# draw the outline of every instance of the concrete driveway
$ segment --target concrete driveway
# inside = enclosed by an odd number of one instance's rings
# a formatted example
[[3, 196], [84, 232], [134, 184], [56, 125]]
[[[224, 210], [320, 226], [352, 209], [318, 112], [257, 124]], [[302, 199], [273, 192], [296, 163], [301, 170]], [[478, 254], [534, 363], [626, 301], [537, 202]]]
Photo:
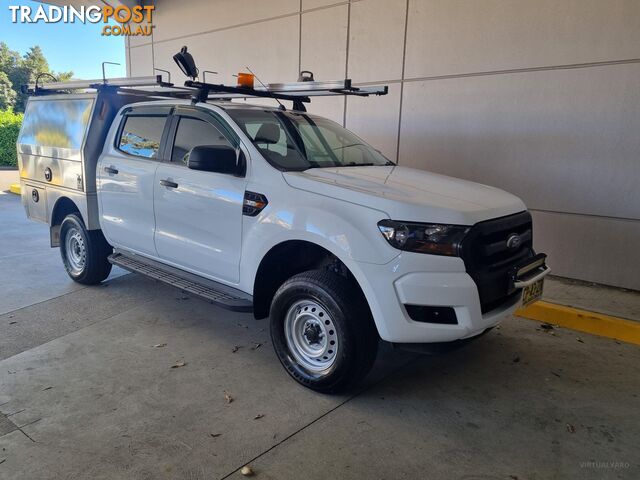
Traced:
[[47, 226], [26, 222], [18, 197], [0, 194], [0, 434], [0, 479], [205, 479], [240, 478], [239, 468], [250, 463], [257, 478], [453, 479], [639, 478], [640, 348], [562, 329], [542, 329], [537, 323], [515, 317], [461, 351], [438, 357], [419, 356], [383, 348], [373, 372], [361, 388], [342, 396], [319, 395], [296, 385], [280, 366], [270, 344], [267, 321], [255, 321], [250, 315], [227, 312], [135, 275], [118, 276], [97, 287], [77, 287], [64, 276], [57, 249], [49, 249]]

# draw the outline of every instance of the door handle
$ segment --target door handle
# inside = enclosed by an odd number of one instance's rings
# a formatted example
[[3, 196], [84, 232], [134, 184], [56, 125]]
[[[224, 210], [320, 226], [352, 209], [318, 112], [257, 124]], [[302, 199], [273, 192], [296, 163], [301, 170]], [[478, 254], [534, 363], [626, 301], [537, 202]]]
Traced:
[[107, 166], [109, 167], [104, 167], [104, 171], [110, 174], [117, 174], [120, 172], [116, 168], [112, 166]]
[[166, 179], [164, 180], [160, 180], [160, 185], [171, 188], [177, 188], [179, 184]]

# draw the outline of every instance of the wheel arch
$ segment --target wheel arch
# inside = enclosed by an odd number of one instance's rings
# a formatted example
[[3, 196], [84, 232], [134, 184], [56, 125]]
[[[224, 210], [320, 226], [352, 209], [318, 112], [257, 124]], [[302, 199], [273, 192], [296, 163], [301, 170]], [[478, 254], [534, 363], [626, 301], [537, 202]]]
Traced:
[[322, 246], [307, 240], [286, 240], [272, 246], [262, 258], [256, 271], [253, 288], [254, 316], [258, 319], [268, 317], [272, 299], [279, 287], [291, 276], [310, 270], [326, 268], [346, 277], [353, 282], [365, 302], [369, 305], [361, 286], [348, 266], [334, 253]]
[[63, 196], [57, 199], [51, 212], [50, 227], [50, 235], [51, 247], [60, 247], [60, 228], [63, 221], [67, 215], [75, 213], [86, 223], [80, 210], [74, 201], [65, 196]]

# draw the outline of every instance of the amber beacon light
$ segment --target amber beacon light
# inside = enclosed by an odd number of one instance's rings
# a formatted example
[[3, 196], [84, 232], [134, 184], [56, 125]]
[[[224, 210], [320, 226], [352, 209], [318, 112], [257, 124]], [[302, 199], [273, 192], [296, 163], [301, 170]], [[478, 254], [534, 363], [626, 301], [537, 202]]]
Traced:
[[237, 84], [239, 87], [252, 88], [254, 87], [254, 75], [250, 73], [238, 73], [237, 78]]

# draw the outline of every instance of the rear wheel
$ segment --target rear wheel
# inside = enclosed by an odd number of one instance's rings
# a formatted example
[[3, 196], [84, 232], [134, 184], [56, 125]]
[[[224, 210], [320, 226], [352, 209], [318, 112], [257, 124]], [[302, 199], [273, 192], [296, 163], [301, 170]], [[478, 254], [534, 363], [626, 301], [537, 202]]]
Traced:
[[282, 364], [290, 375], [302, 385], [321, 392], [334, 393], [345, 389], [360, 381], [369, 371], [377, 354], [378, 337], [370, 312], [359, 290], [345, 278], [328, 271], [315, 270], [296, 275], [285, 282], [277, 291], [272, 302], [270, 319], [271, 335], [275, 350]]
[[79, 283], [88, 285], [97, 284], [108, 277], [112, 266], [108, 259], [108, 255], [112, 252], [112, 248], [107, 242], [100, 230], [87, 230], [78, 214], [69, 214], [62, 222], [60, 233], [60, 250], [63, 263], [68, 274], [73, 280]]

